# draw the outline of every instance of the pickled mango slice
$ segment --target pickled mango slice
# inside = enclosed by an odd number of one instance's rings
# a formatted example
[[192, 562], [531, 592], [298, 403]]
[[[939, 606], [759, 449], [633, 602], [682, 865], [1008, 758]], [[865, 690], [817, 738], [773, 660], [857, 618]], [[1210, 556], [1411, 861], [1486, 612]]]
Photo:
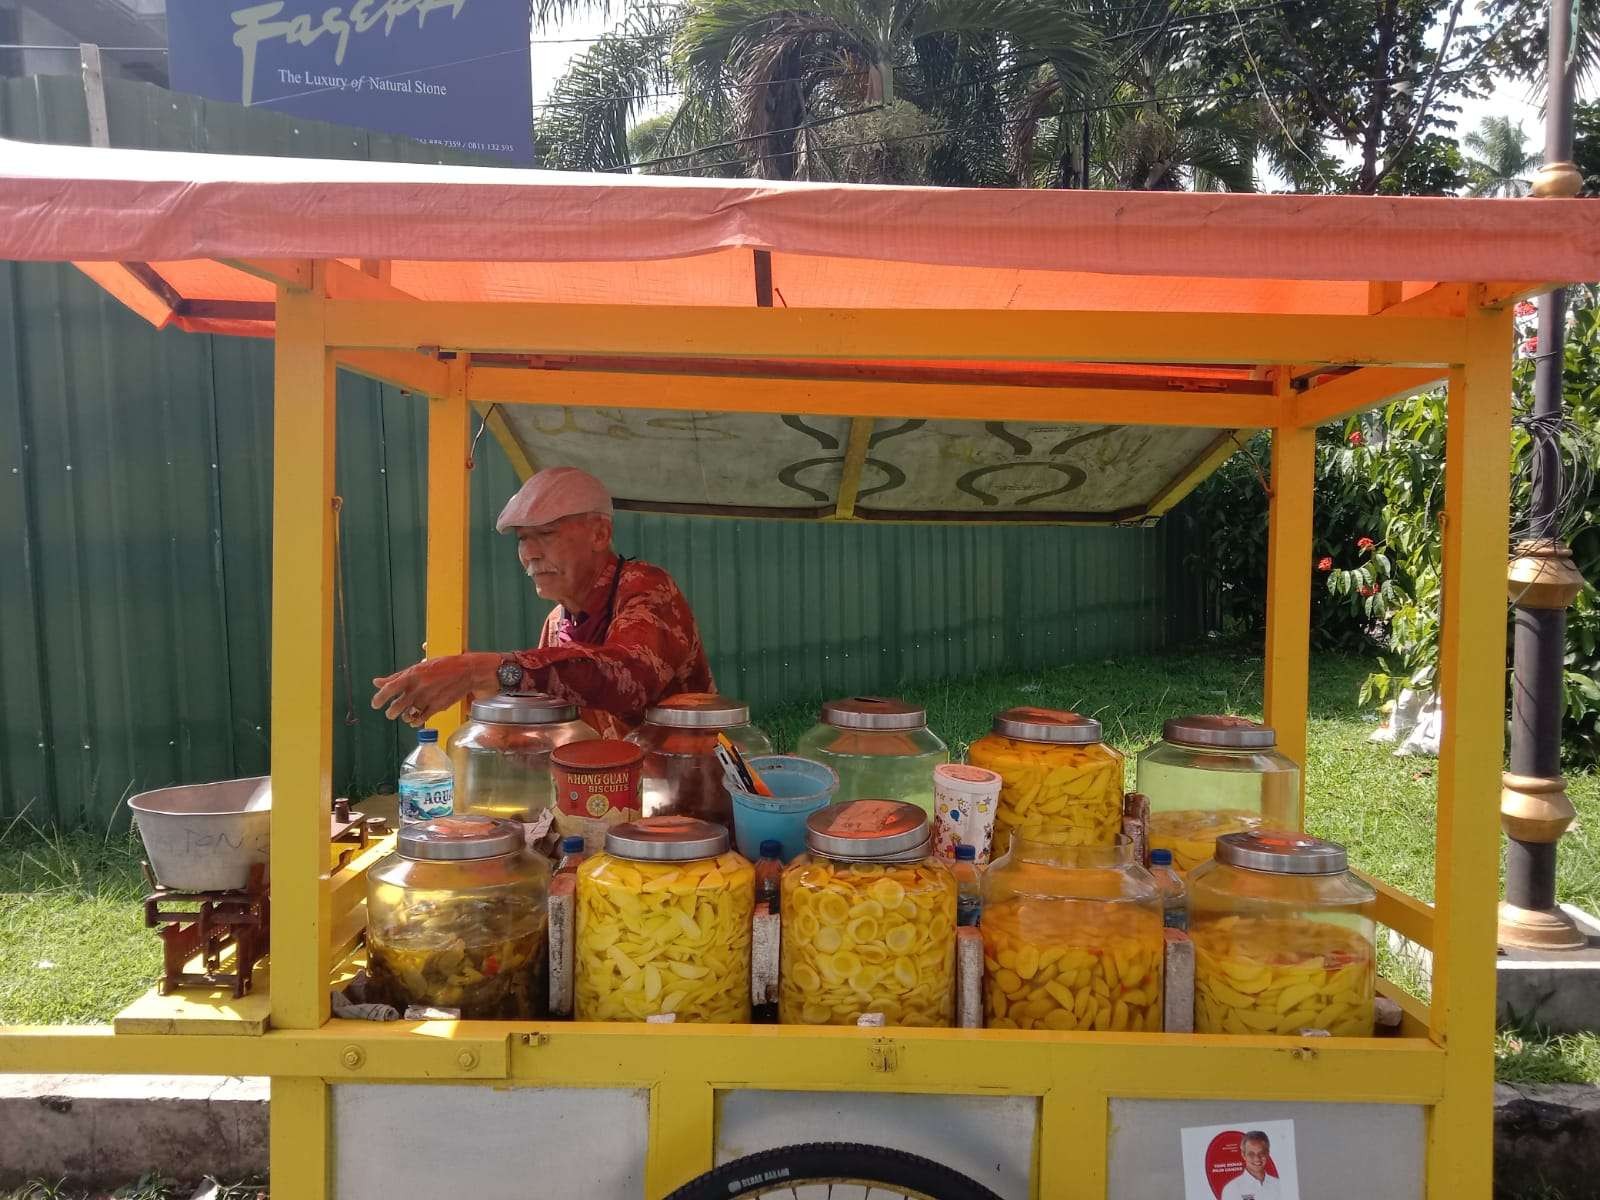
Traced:
[[783, 876], [779, 1016], [781, 1023], [853, 1025], [862, 1013], [881, 1012], [890, 1025], [948, 1026], [954, 1022], [955, 877], [940, 864], [852, 864], [802, 857]]
[[1121, 829], [1123, 794], [1123, 765], [1121, 755], [1101, 744], [1070, 745], [1029, 742], [990, 733], [969, 747], [968, 763], [998, 772], [1003, 779], [996, 814], [993, 852], [996, 857], [1008, 849], [1013, 831], [1024, 838], [1059, 845], [1111, 845]]
[[1173, 868], [1182, 876], [1213, 858], [1217, 838], [1225, 834], [1258, 828], [1264, 823], [1261, 814], [1240, 810], [1171, 810], [1151, 813], [1148, 834], [1150, 849], [1168, 849], [1173, 855]]
[[1375, 974], [1372, 946], [1357, 931], [1346, 926], [1304, 918], [1228, 917], [1197, 922], [1191, 931], [1196, 953], [1196, 1032], [1292, 1035], [1303, 1029], [1318, 1029], [1337, 1036], [1372, 1036]]
[[713, 860], [664, 863], [630, 862], [603, 853], [581, 865], [577, 881], [575, 953], [575, 1016], [577, 1020], [640, 1021], [651, 1015], [673, 1012], [679, 1022], [728, 1023], [750, 1020], [750, 948], [754, 887], [753, 867], [737, 854], [726, 853]]
[[539, 1014], [546, 954], [545, 913], [502, 900], [478, 896], [437, 894], [395, 909], [386, 923], [374, 923], [368, 930], [369, 970], [377, 990], [400, 1008], [413, 1004], [460, 1009], [464, 1019], [531, 1017]]
[[1163, 1026], [1163, 986], [1164, 944], [1159, 913], [1090, 901], [1036, 901], [1024, 897], [1003, 901], [985, 910], [980, 929], [984, 937], [986, 969], [984, 987], [986, 1025], [991, 1028], [1069, 1030], [1160, 1031]]

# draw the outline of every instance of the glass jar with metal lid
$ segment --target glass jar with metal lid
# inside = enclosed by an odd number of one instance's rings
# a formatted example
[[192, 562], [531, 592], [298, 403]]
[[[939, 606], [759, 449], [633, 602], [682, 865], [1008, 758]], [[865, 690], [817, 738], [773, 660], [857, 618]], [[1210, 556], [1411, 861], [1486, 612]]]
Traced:
[[571, 742], [596, 738], [598, 733], [579, 718], [576, 705], [545, 695], [502, 694], [476, 699], [470, 706], [470, 719], [451, 735], [447, 748], [456, 775], [455, 811], [531, 822], [551, 806], [553, 794], [548, 760], [553, 749]]
[[770, 738], [750, 723], [748, 706], [713, 693], [684, 693], [667, 698], [646, 710], [644, 723], [626, 739], [643, 749], [642, 806], [643, 816], [680, 815], [711, 821], [733, 830], [732, 800], [724, 784], [724, 772], [715, 754], [719, 733], [725, 736], [747, 756], [772, 753]]
[[1004, 854], [1014, 834], [1035, 841], [1061, 845], [1111, 846], [1120, 834], [1123, 802], [1123, 755], [1103, 743], [1100, 721], [1071, 712], [1033, 707], [1017, 707], [996, 714], [991, 732], [972, 744], [966, 757], [969, 764], [995, 771], [1002, 777], [994, 837], [994, 855]]
[[1372, 1035], [1375, 980], [1375, 890], [1349, 871], [1344, 847], [1301, 834], [1261, 830], [1225, 834], [1217, 839], [1215, 857], [1189, 874], [1189, 932], [1195, 947], [1195, 1027], [1197, 1032], [1291, 1035], [1307, 1029], [1348, 1036]]
[[605, 851], [580, 865], [576, 884], [575, 1015], [577, 1020], [636, 1021], [671, 1013], [676, 1021], [715, 1023], [746, 1022], [750, 1019], [751, 923], [754, 900], [754, 873], [751, 863], [729, 850], [729, 832], [720, 825], [684, 816], [658, 816], [614, 826], [606, 835]]
[[787, 1024], [854, 1025], [866, 1013], [881, 1013], [890, 1026], [948, 1026], [953, 1023], [957, 882], [949, 866], [933, 855], [931, 825], [919, 806], [895, 800], [860, 800], [819, 809], [807, 820], [807, 853], [794, 860], [783, 873], [780, 892], [781, 930], [779, 1020]]
[[895, 699], [880, 697], [854, 697], [830, 701], [822, 706], [818, 722], [799, 739], [794, 753], [828, 765], [839, 774], [840, 786], [835, 798], [838, 803], [867, 798], [890, 798], [918, 805], [931, 816], [934, 809], [932, 774], [933, 766], [950, 761], [947, 745], [927, 728], [926, 709]]
[[1274, 730], [1241, 716], [1195, 715], [1165, 721], [1162, 739], [1143, 750], [1137, 758], [1136, 790], [1150, 799], [1149, 843], [1152, 849], [1163, 848], [1172, 851], [1174, 868], [1182, 875], [1210, 859], [1218, 835], [1259, 828], [1298, 831], [1301, 826], [1300, 766], [1277, 750]]
[[981, 929], [985, 946], [985, 1019], [990, 1028], [1064, 1030], [1160, 1031], [1164, 1025], [1163, 978], [1165, 947], [1162, 894], [1151, 874], [1135, 861], [1132, 840], [1120, 834], [1110, 846], [1079, 846], [1045, 843], [1013, 836], [1009, 850], [984, 873]]
[[378, 862], [367, 874], [369, 971], [376, 985], [399, 1007], [415, 1004], [458, 1010], [463, 1018], [528, 1017], [540, 1015], [546, 951], [549, 866], [541, 856], [525, 851], [520, 823], [471, 815], [436, 818], [407, 825], [398, 834], [397, 851]]

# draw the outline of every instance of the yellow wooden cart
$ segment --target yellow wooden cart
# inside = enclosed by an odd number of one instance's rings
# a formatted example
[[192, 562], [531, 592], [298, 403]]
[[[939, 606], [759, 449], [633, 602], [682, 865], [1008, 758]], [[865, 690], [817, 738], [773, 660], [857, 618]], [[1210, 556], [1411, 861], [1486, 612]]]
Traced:
[[[445, 1194], [663, 1194], [734, 1154], [828, 1134], [922, 1150], [1013, 1196], [1175, 1196], [1177, 1128], [1240, 1116], [1299, 1120], [1301, 1177], [1322, 1181], [1308, 1196], [1382, 1176], [1358, 1194], [1457, 1200], [1489, 1195], [1499, 776], [1502, 760], [1512, 303], [1554, 281], [1600, 277], [1600, 213], [1579, 202], [987, 192], [681, 181], [10, 146], [0, 147], [0, 255], [72, 261], [160, 326], [276, 336], [272, 662], [271, 970], [242, 1002], [198, 994], [145, 998], [116, 1027], [0, 1029], [0, 1071], [165, 1072], [270, 1076], [272, 1189], [287, 1200]], [[327, 836], [333, 725], [334, 373], [352, 368], [428, 396], [427, 647], [435, 655], [465, 648], [469, 436], [474, 405], [499, 404], [488, 422], [525, 474], [537, 451], [522, 405], [748, 414], [770, 423], [734, 429], [757, 452], [781, 414], [842, 423], [822, 517], [1145, 521], [1168, 509], [1255, 428], [1273, 435], [1264, 713], [1289, 756], [1305, 757], [1315, 427], [1444, 379], [1449, 384], [1440, 686], [1447, 719], [1439, 769], [1434, 906], [1380, 885], [1379, 920], [1435, 954], [1431, 1004], [1382, 983], [1406, 1014], [1397, 1039], [453, 1022], [375, 1024], [330, 1020], [329, 991], [361, 926], [364, 873], [387, 843], [332, 871]], [[1183, 461], [1109, 508], [1042, 512], [1004, 503], [873, 510], [864, 494], [880, 419], [1200, 430]], [[703, 511], [761, 511], [708, 485]]]

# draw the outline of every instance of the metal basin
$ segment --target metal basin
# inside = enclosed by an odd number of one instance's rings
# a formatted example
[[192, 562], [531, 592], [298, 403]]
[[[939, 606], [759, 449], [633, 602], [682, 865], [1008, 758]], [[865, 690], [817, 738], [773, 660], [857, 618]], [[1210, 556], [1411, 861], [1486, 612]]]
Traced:
[[247, 887], [252, 866], [258, 863], [265, 867], [269, 860], [271, 791], [269, 776], [161, 788], [132, 796], [128, 801], [154, 873], [161, 886], [182, 891], [236, 890]]

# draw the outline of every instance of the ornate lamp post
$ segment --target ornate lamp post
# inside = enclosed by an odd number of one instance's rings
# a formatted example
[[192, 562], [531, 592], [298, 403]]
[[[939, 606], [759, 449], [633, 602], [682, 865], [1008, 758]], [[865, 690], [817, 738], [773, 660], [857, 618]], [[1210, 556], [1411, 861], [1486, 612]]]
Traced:
[[[1533, 437], [1531, 537], [1518, 545], [1507, 575], [1515, 619], [1510, 770], [1503, 776], [1502, 823], [1508, 836], [1506, 898], [1500, 909], [1499, 938], [1502, 945], [1542, 949], [1582, 949], [1585, 936], [1556, 904], [1557, 842], [1575, 816], [1560, 768], [1566, 610], [1585, 583], [1559, 533], [1562, 468], [1557, 433], [1563, 410], [1563, 364], [1566, 294], [1558, 288], [1539, 301]], [[1573, 161], [1573, 67], [1570, 54], [1572, 5], [1566, 0], [1552, 0], [1550, 11], [1545, 162], [1531, 186], [1535, 197], [1572, 197], [1580, 192], [1583, 180]]]

